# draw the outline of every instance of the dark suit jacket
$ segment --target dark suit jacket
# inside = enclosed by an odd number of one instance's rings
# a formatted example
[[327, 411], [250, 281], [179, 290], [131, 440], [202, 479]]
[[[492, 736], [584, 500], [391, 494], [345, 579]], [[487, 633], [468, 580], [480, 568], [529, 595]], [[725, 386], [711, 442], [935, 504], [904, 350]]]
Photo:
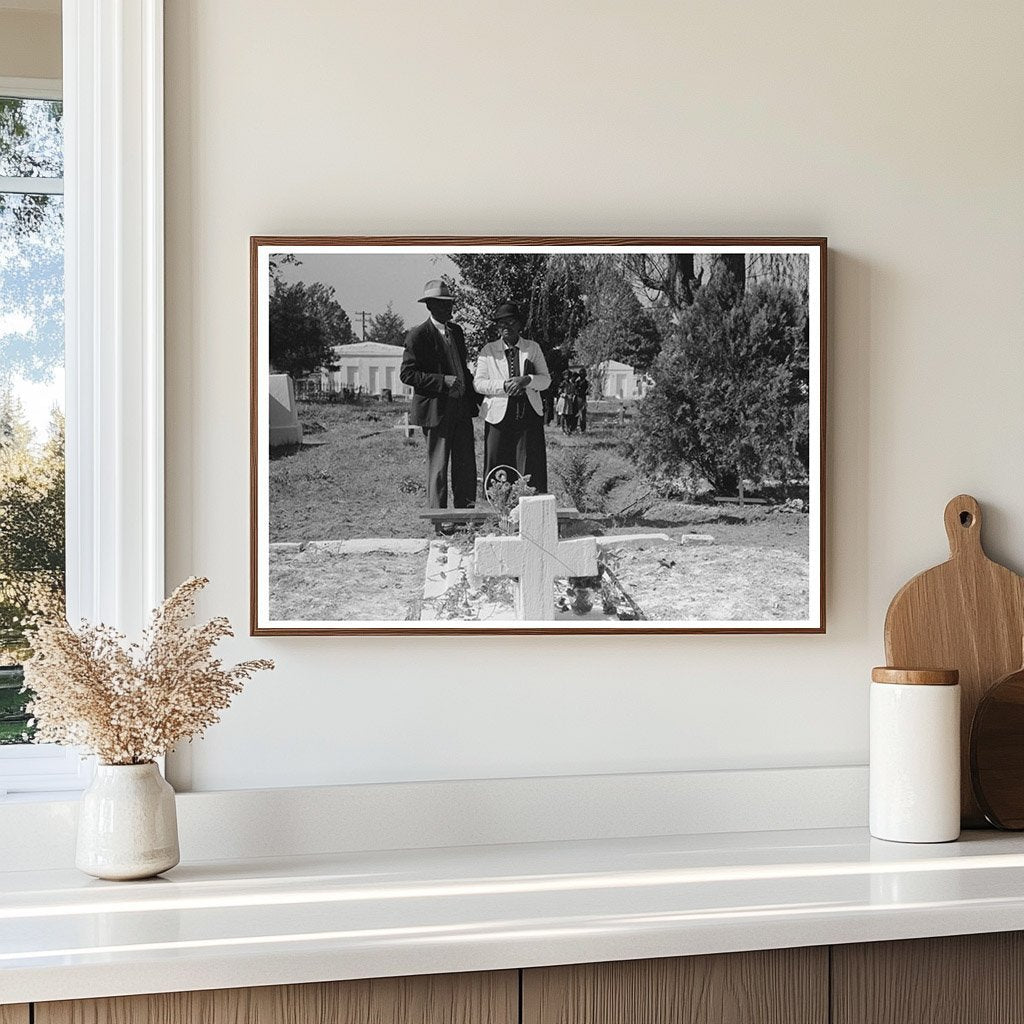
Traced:
[[482, 399], [473, 389], [473, 377], [467, 366], [467, 353], [464, 334], [460, 326], [451, 322], [449, 326], [466, 385], [466, 393], [461, 396], [452, 396], [444, 383], [444, 376], [450, 372], [443, 341], [429, 317], [425, 322], [411, 329], [406, 335], [404, 355], [400, 371], [400, 380], [415, 390], [409, 417], [412, 424], [428, 427], [437, 426], [442, 420], [451, 403], [459, 403], [459, 410], [469, 417], [476, 416]]

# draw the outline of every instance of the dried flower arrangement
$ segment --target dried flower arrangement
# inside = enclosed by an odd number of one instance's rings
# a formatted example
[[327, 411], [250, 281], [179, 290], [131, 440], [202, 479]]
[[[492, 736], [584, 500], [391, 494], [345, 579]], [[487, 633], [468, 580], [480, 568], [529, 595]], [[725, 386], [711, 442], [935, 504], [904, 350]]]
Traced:
[[32, 640], [34, 654], [25, 664], [25, 689], [35, 694], [27, 708], [36, 718], [35, 741], [82, 747], [96, 754], [102, 763], [114, 765], [146, 764], [185, 739], [199, 735], [213, 724], [253, 672], [274, 668], [270, 660], [249, 660], [227, 669], [212, 653], [217, 642], [234, 634], [226, 618], [218, 617], [203, 625], [187, 626], [194, 612], [196, 596], [210, 581], [196, 576], [185, 581], [156, 609], [140, 643], [128, 644], [124, 635], [108, 626], [84, 623], [75, 631], [63, 617], [38, 620]]

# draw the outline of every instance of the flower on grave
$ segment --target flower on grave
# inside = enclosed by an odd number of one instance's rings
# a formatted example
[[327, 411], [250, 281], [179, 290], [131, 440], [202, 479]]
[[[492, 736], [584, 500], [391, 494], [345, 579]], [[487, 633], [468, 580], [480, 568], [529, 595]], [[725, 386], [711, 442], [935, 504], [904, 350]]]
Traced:
[[[520, 498], [536, 494], [536, 489], [530, 486], [529, 476], [521, 476], [513, 467], [498, 467], [492, 471], [486, 491], [487, 500], [500, 517], [500, 522], [506, 526], [513, 522], [518, 523], [518, 506]], [[513, 474], [515, 479], [509, 479]], [[515, 515], [515, 520], [511, 519]]]
[[155, 610], [140, 643], [129, 644], [123, 634], [102, 624], [95, 626], [83, 621], [76, 631], [61, 614], [38, 618], [34, 624], [33, 654], [24, 665], [24, 689], [34, 694], [27, 708], [36, 720], [36, 741], [84, 748], [108, 765], [146, 764], [184, 740], [200, 735], [211, 726], [253, 673], [274, 668], [273, 662], [265, 659], [245, 661], [228, 668], [213, 653], [217, 642], [233, 635], [228, 619], [219, 616], [202, 625], [186, 625], [194, 612], [196, 597], [209, 580], [195, 577], [186, 580]]

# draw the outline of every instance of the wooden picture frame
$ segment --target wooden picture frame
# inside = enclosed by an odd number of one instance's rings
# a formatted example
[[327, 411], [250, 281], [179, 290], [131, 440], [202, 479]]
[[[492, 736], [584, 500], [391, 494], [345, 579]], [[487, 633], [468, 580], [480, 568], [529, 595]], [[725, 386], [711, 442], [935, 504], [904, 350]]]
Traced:
[[[827, 240], [823, 237], [253, 236], [250, 240], [250, 633], [255, 636], [305, 635], [452, 635], [467, 634], [823, 634], [826, 628], [825, 526]], [[361, 497], [348, 497], [356, 494], [355, 476], [346, 470], [348, 455], [377, 472], [376, 460], [366, 455], [363, 440], [366, 436], [378, 437], [381, 449], [399, 451], [394, 463], [407, 469], [424, 456], [409, 454], [419, 451], [427, 432], [402, 417], [407, 408], [402, 397], [394, 406], [386, 403], [395, 397], [395, 390], [408, 390], [400, 380], [398, 337], [394, 325], [399, 322], [384, 319], [381, 273], [370, 274], [366, 267], [403, 268], [395, 279], [406, 278], [428, 257], [436, 272], [429, 277], [453, 281], [458, 295], [472, 297], [472, 304], [464, 307], [477, 330], [458, 331], [465, 339], [465, 371], [474, 376], [474, 354], [484, 336], [493, 336], [494, 330], [487, 324], [497, 298], [493, 283], [484, 288], [473, 283], [488, 265], [483, 258], [511, 258], [500, 266], [512, 267], [518, 258], [523, 266], [533, 266], [529, 259], [544, 260], [544, 267], [557, 263], [566, 267], [566, 281], [584, 264], [593, 274], [605, 274], [601, 284], [592, 284], [597, 278], [586, 278], [591, 283], [591, 293], [576, 284], [571, 298], [563, 302], [603, 302], [602, 309], [618, 310], [623, 302], [635, 317], [651, 320], [654, 354], [644, 349], [644, 358], [652, 360], [641, 367], [640, 349], [636, 349], [636, 366], [613, 359], [621, 332], [620, 321], [627, 322], [625, 313], [596, 314], [591, 306], [582, 315], [584, 325], [566, 328], [568, 342], [550, 344], [567, 354], [569, 382], [562, 387], [579, 391], [582, 387], [583, 399], [577, 397], [574, 405], [591, 410], [592, 431], [602, 429], [609, 435], [608, 407], [617, 403], [619, 424], [624, 438], [628, 422], [632, 431], [643, 436], [640, 442], [629, 442], [641, 453], [636, 458], [651, 458], [646, 438], [658, 436], [650, 425], [668, 424], [671, 433], [675, 425], [703, 422], [695, 398], [688, 408], [695, 411], [685, 418], [672, 402], [675, 396], [701, 393], [699, 369], [688, 369], [700, 360], [699, 350], [691, 348], [678, 358], [667, 346], [704, 345], [714, 363], [718, 336], [727, 338], [720, 348], [733, 362], [718, 371], [722, 380], [729, 380], [729, 367], [748, 363], [735, 363], [747, 349], [760, 351], [754, 343], [738, 345], [728, 331], [746, 331], [742, 338], [761, 339], [765, 330], [796, 340], [783, 343], [794, 348], [778, 358], [771, 380], [775, 389], [746, 382], [750, 400], [758, 409], [750, 412], [737, 398], [738, 422], [743, 424], [744, 437], [731, 442], [727, 431], [715, 443], [731, 452], [736, 448], [738, 495], [716, 495], [696, 520], [711, 520], [711, 540], [701, 563], [698, 558], [693, 529], [683, 519], [666, 527], [668, 542], [654, 559], [648, 548], [663, 541], [646, 540], [658, 532], [645, 520], [638, 532], [645, 534], [636, 554], [620, 552], [623, 527], [593, 527], [594, 521], [619, 523], [619, 518], [600, 520], [605, 513], [579, 511], [588, 522], [573, 527], [585, 534], [588, 528], [601, 535], [599, 585], [592, 581], [591, 602], [601, 601], [602, 618], [595, 618], [592, 606], [584, 618], [579, 611], [587, 602], [578, 596], [588, 581], [564, 582], [554, 620], [536, 621], [515, 618], [437, 618], [458, 587], [463, 615], [490, 608], [489, 615], [507, 615], [511, 606], [521, 611], [521, 603], [509, 604], [505, 584], [495, 581], [501, 593], [489, 604], [482, 595], [486, 590], [474, 574], [476, 537], [459, 534], [448, 551], [456, 550], [456, 569], [443, 568], [432, 576], [427, 566], [427, 581], [443, 577], [444, 597], [431, 606], [426, 597], [410, 603], [408, 614], [415, 615], [417, 607], [422, 618], [308, 618], [289, 609], [335, 609], [331, 577], [342, 591], [378, 572], [390, 585], [402, 580], [411, 588], [416, 580], [416, 564], [403, 565], [401, 571], [374, 565], [367, 574], [365, 560], [374, 554], [363, 550], [370, 542], [356, 536], [301, 536], [305, 531], [343, 533], [342, 528], [320, 523], [342, 522], [331, 518], [335, 509], [361, 507]], [[270, 396], [271, 302], [274, 302], [275, 338], [295, 338], [294, 323], [308, 323], [308, 320], [287, 320], [297, 295], [309, 304], [316, 284], [322, 297], [330, 287], [359, 278], [374, 282], [376, 308], [369, 311], [359, 308], [372, 303], [353, 299], [359, 289], [345, 295], [330, 294], [348, 312], [349, 326], [361, 327], [365, 340], [366, 316], [370, 317], [370, 335], [388, 340], [388, 345], [370, 340], [332, 347], [332, 362], [304, 377], [297, 368], [300, 393], [310, 400], [302, 405], [305, 431], [299, 430], [306, 443], [273, 450], [284, 454], [271, 457]], [[685, 579], [696, 579], [703, 573], [722, 574], [716, 586], [730, 592], [735, 604], [743, 609], [747, 565], [771, 582], [749, 594], [752, 605], [771, 613], [763, 618], [632, 618], [629, 602], [643, 614], [643, 601], [662, 602], [653, 606], [667, 608], [670, 613], [691, 598], [686, 584], [673, 583], [672, 573], [690, 573]], [[375, 492], [386, 517], [393, 508], [404, 517], [402, 530], [409, 534], [410, 503], [404, 491], [419, 488], [414, 474], [408, 471], [396, 485], [396, 490], [383, 497], [378, 480]], [[544, 434], [546, 445], [557, 448], [563, 470], [568, 450], [589, 446], [611, 452], [613, 462], [626, 441], [583, 440], [582, 433], [571, 443], [568, 433], [560, 448], [550, 424]], [[667, 297], [654, 291], [642, 280], [642, 267], [669, 268], [675, 284], [666, 284], [668, 277], [658, 278], [666, 287], [678, 287], [681, 292], [695, 291], [688, 304], [678, 295]], [[630, 577], [647, 589], [648, 582], [665, 573], [667, 582], [631, 599], [628, 579], [624, 584], [610, 568], [614, 556], [630, 560]], [[737, 531], [759, 537], [760, 523], [767, 538], [777, 526], [784, 543], [757, 546], [752, 540], [747, 554], [731, 540], [728, 527], [735, 525]], [[551, 309], [538, 297], [536, 278], [530, 296], [505, 296], [525, 307], [520, 317], [536, 319], [537, 323], [553, 323], [549, 311], [543, 321], [538, 309]], [[363, 364], [353, 370], [360, 347], [386, 352], [383, 378], [379, 368], [366, 370], [371, 375], [362, 383]], [[688, 485], [703, 487], [700, 501], [708, 501], [708, 480], [669, 444], [677, 472], [685, 464]], [[773, 497], [761, 504], [743, 485], [751, 479], [741, 466], [757, 462], [761, 475], [756, 486]], [[614, 469], [608, 470], [606, 481], [597, 475], [599, 487], [645, 486], [650, 482], [638, 468], [626, 483], [617, 483]], [[294, 367], [301, 366], [298, 345], [290, 341], [275, 345], [276, 358]], [[760, 407], [765, 393], [785, 395], [777, 400], [785, 416], [778, 420], [778, 437], [772, 424], [777, 422]], [[444, 537], [429, 540], [430, 519], [422, 522], [426, 549], [418, 552], [429, 560], [448, 541]], [[367, 591], [364, 596], [348, 594], [338, 605], [356, 609], [362, 616], [365, 601], [372, 605], [378, 592]], [[736, 311], [730, 322], [748, 326], [737, 328], [723, 326], [720, 330], [713, 319], [716, 301], [723, 310]], [[323, 483], [323, 489], [342, 487], [345, 497], [333, 501], [325, 496], [314, 504], [312, 495], [319, 493], [314, 477]], [[649, 493], [671, 495], [680, 483], [671, 474], [657, 478], [657, 490]], [[292, 429], [298, 407], [291, 399], [295, 383], [287, 385], [284, 415], [291, 417], [285, 426]], [[587, 385], [581, 383], [589, 367], [598, 374], [598, 398], [587, 398]], [[662, 499], [673, 516], [692, 499], [690, 490], [682, 491], [687, 500]], [[571, 361], [583, 348], [588, 359], [597, 359], [602, 353], [613, 353], [600, 362], [575, 367]], [[548, 400], [553, 406], [555, 387], [537, 396], [543, 400], [543, 417], [550, 415]], [[622, 591], [622, 598], [605, 596], [611, 577]], [[733, 273], [736, 297], [724, 291], [730, 283], [715, 275]], [[782, 597], [771, 597], [780, 580], [787, 582]], [[322, 310], [321, 306], [305, 305], [296, 316], [310, 316], [309, 310]], [[688, 452], [694, 443], [700, 448], [702, 441], [681, 441], [681, 450]], [[390, 551], [379, 556], [381, 563], [402, 554]], [[331, 305], [331, 324], [344, 326]], [[326, 434], [326, 438], [305, 436], [310, 428]], [[405, 438], [406, 449], [395, 448], [394, 438]], [[461, 260], [461, 268], [452, 276], [453, 258]], [[619, 389], [616, 394], [610, 381], [614, 368]], [[771, 467], [785, 464], [779, 480]], [[806, 562], [806, 583], [801, 583], [800, 567]], [[615, 283], [615, 273], [620, 273], [628, 288]], [[372, 430], [354, 426], [360, 416]], [[707, 601], [707, 607], [719, 608], [718, 597]], [[416, 295], [401, 295], [406, 308]], [[283, 387], [280, 374], [275, 374], [273, 386]], [[777, 453], [770, 458], [762, 454], [765, 446]], [[727, 503], [734, 498], [742, 499], [738, 509]], [[560, 517], [570, 516], [574, 510], [561, 508]], [[784, 500], [793, 487], [800, 496]], [[801, 397], [806, 405], [806, 422], [803, 423]], [[417, 516], [438, 515], [422, 508]], [[271, 534], [271, 510], [274, 510], [275, 532]], [[524, 549], [537, 546], [533, 540], [524, 541]], [[520, 586], [515, 578], [507, 584], [515, 590]], [[698, 428], [679, 427], [684, 435]], [[681, 266], [693, 279], [678, 274]], [[743, 381], [742, 375], [732, 372], [732, 379]], [[620, 298], [606, 299], [606, 290]], [[758, 437], [769, 437], [760, 448]], [[541, 350], [551, 353], [540, 338]], [[489, 421], [484, 432], [496, 429]], [[657, 402], [650, 402], [650, 395], [657, 393]], [[404, 262], [386, 257], [408, 257]], [[340, 285], [343, 292], [350, 290], [347, 283]], [[580, 341], [589, 326], [585, 344]], [[407, 547], [417, 547], [409, 537]], [[634, 299], [642, 313], [635, 313]], [[676, 569], [681, 558], [686, 564]], [[673, 369], [677, 361], [683, 370]], [[301, 495], [293, 500], [293, 490]]]

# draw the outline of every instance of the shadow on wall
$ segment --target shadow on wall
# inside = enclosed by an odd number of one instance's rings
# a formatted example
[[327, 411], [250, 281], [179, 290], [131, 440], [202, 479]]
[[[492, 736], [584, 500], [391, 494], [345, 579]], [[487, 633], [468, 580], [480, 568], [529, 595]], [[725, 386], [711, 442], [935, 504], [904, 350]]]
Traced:
[[[826, 591], [830, 637], [859, 638], [872, 631], [873, 624], [868, 621], [870, 528], [869, 469], [872, 352], [871, 313], [873, 305], [885, 301], [885, 282], [878, 268], [839, 249], [829, 248], [827, 308], [827, 389], [825, 486], [826, 492]], [[859, 508], [862, 514], [839, 523], [837, 512], [841, 508]], [[846, 491], [861, 495], [859, 501], [846, 496]], [[881, 644], [881, 623], [876, 630]], [[846, 331], [837, 330], [837, 325], [845, 325]]]

